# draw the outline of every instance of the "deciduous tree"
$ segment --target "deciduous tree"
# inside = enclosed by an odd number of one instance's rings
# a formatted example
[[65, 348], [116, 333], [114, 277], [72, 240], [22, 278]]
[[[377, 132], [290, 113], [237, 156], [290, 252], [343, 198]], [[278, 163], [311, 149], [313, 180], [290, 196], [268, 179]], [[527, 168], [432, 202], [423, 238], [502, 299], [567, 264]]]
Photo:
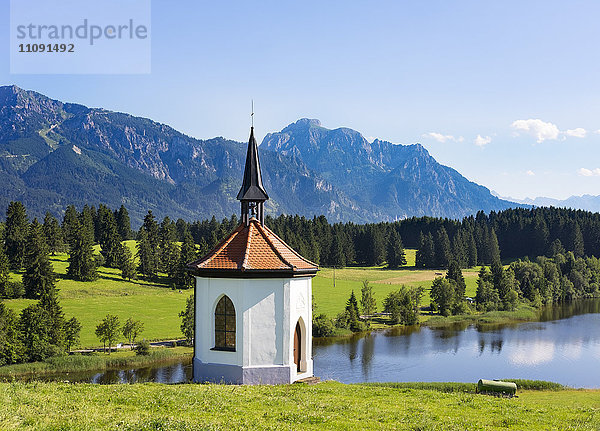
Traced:
[[106, 316], [96, 328], [95, 333], [99, 340], [104, 343], [106, 350], [106, 343], [108, 343], [108, 353], [110, 354], [112, 345], [116, 340], [118, 336], [119, 332], [120, 326], [119, 318], [115, 315], [107, 314]]
[[128, 339], [131, 349], [133, 349], [133, 346], [137, 337], [142, 333], [144, 329], [144, 325], [141, 321], [130, 318], [129, 317], [123, 326], [122, 331], [123, 335]]

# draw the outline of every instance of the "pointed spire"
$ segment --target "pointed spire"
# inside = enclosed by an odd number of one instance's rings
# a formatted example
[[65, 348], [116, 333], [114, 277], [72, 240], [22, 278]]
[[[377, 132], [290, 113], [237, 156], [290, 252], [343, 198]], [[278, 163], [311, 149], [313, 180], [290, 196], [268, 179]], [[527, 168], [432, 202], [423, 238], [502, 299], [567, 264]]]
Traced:
[[263, 203], [269, 198], [263, 186], [259, 161], [257, 144], [254, 135], [254, 129], [252, 126], [249, 140], [242, 186], [236, 198], [242, 202], [242, 220], [248, 223], [251, 216], [250, 212], [255, 211], [262, 224], [264, 220], [263, 209]]
[[242, 186], [237, 196], [237, 200], [258, 201], [264, 201], [269, 199], [269, 198], [263, 186], [262, 181], [260, 166], [256, 141], [254, 137], [254, 131], [252, 126], [248, 147]]

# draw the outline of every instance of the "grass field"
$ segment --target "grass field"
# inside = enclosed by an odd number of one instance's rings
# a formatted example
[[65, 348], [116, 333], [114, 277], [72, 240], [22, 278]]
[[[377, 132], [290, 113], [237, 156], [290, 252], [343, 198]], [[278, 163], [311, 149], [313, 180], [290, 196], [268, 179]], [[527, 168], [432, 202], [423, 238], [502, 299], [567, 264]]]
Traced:
[[[184, 310], [186, 298], [194, 291], [192, 289], [180, 292], [169, 288], [166, 284], [150, 283], [142, 280], [128, 281], [122, 279], [119, 270], [101, 267], [99, 271], [99, 278], [92, 282], [78, 282], [65, 277], [68, 257], [65, 253], [51, 257], [54, 268], [59, 277], [57, 284], [61, 304], [67, 318], [75, 316], [79, 319], [82, 325], [80, 340], [81, 347], [99, 346], [99, 342], [94, 333], [96, 326], [107, 313], [117, 315], [122, 322], [131, 317], [144, 323], [142, 338], [153, 340], [181, 338], [179, 311]], [[34, 301], [23, 299], [5, 300], [8, 306], [18, 312]], [[128, 246], [134, 247], [135, 241], [128, 241]]]
[[[141, 337], [153, 340], [181, 338], [179, 313], [185, 306], [185, 302], [192, 289], [181, 292], [168, 288], [165, 278], [156, 283], [150, 283], [143, 280], [127, 281], [122, 279], [119, 270], [101, 267], [99, 271], [99, 278], [93, 282], [80, 282], [69, 279], [65, 276], [68, 263], [66, 253], [51, 257], [54, 268], [59, 278], [57, 284], [61, 304], [67, 318], [76, 316], [82, 324], [82, 328], [79, 347], [96, 347], [100, 344], [94, 333], [96, 326], [107, 313], [116, 314], [123, 323], [129, 317], [142, 321], [146, 327]], [[389, 292], [399, 289], [401, 285], [411, 286], [421, 286], [425, 288], [422, 305], [428, 305], [430, 301], [429, 292], [432, 280], [444, 272], [428, 270], [414, 270], [415, 250], [408, 249], [407, 254], [408, 266], [398, 270], [389, 270], [382, 267], [355, 267], [340, 269], [322, 268], [313, 280], [313, 293], [316, 306], [316, 313], [323, 313], [333, 318], [343, 310], [352, 289], [359, 300], [363, 280], [367, 279], [371, 282], [379, 310], [381, 310], [384, 298]], [[475, 296], [478, 268], [463, 271], [467, 286], [467, 296]], [[8, 306], [18, 312], [34, 301], [17, 299], [5, 301]], [[126, 242], [135, 255], [135, 240]], [[20, 279], [20, 274], [13, 274], [12, 278], [16, 280]]]
[[444, 384], [441, 390], [435, 390], [436, 384], [428, 385], [433, 389], [415, 389], [413, 385], [345, 385], [333, 381], [315, 385], [247, 386], [138, 384], [130, 385], [104, 385], [45, 383], [0, 383], [0, 429], [47, 430], [186, 430], [284, 429], [401, 430], [600, 430], [600, 392], [587, 390], [519, 391], [519, 398], [507, 399], [462, 392], [447, 392], [449, 384]]
[[[444, 270], [414, 270], [414, 259], [416, 250], [408, 249], [407, 254], [408, 265], [399, 270], [389, 270], [383, 267], [349, 267], [342, 269], [321, 268], [317, 276], [313, 281], [313, 294], [316, 305], [316, 313], [323, 313], [333, 318], [344, 310], [348, 297], [353, 289], [360, 302], [360, 294], [364, 279], [370, 281], [379, 311], [381, 311], [384, 298], [392, 291], [398, 290], [402, 285], [410, 287], [422, 286], [425, 290], [421, 305], [429, 305], [430, 299], [429, 293], [432, 281], [441, 274], [446, 275]], [[466, 292], [467, 296], [475, 296], [477, 279], [479, 268], [463, 269], [463, 274], [467, 287]]]

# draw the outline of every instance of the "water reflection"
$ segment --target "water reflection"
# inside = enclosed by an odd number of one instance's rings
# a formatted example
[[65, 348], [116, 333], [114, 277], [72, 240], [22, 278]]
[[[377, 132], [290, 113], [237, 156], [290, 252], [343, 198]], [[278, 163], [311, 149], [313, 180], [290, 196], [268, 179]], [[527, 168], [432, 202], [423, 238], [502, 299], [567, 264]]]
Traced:
[[192, 370], [191, 359], [185, 359], [174, 364], [162, 364], [151, 367], [146, 367], [134, 369], [127, 369], [107, 370], [100, 372], [89, 372], [63, 373], [32, 377], [26, 377], [19, 380], [32, 381], [61, 381], [77, 383], [114, 384], [127, 384], [148, 382], [167, 383], [178, 383], [189, 382], [192, 377]]
[[[600, 300], [588, 300], [542, 310], [539, 321], [516, 324], [472, 326], [460, 324], [438, 329], [426, 327], [399, 327], [371, 333], [356, 334], [351, 337], [334, 339], [315, 339], [313, 349], [315, 374], [323, 379], [333, 379], [347, 383], [373, 381], [457, 381], [474, 382], [481, 378], [518, 378], [550, 380], [576, 387], [600, 388], [600, 373], [596, 372], [600, 359]], [[38, 377], [34, 380], [82, 382], [103, 384], [148, 382], [171, 383], [189, 382], [192, 377], [191, 358], [181, 362], [137, 369], [110, 370], [105, 372], [67, 373]]]
[[600, 387], [600, 374], [595, 372], [600, 356], [600, 300], [589, 300], [543, 310], [540, 316], [541, 321], [507, 325], [485, 325], [476, 327], [461, 325], [436, 329], [426, 327], [397, 328], [335, 340], [314, 340], [314, 366], [316, 375], [345, 382], [382, 381], [476, 381], [480, 378], [519, 378], [551, 380], [577, 387]]

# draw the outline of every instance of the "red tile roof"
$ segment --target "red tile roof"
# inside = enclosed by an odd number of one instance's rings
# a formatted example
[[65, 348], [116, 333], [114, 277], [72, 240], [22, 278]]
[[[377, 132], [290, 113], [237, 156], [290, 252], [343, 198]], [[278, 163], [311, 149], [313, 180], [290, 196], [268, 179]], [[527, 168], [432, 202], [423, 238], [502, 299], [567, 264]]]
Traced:
[[248, 226], [242, 223], [225, 239], [210, 252], [199, 260], [188, 265], [189, 270], [195, 275], [221, 277], [232, 277], [241, 278], [263, 276], [279, 277], [300, 276], [314, 276], [318, 270], [318, 266], [304, 258], [295, 251], [267, 227], [260, 224], [258, 220], [253, 217]]

